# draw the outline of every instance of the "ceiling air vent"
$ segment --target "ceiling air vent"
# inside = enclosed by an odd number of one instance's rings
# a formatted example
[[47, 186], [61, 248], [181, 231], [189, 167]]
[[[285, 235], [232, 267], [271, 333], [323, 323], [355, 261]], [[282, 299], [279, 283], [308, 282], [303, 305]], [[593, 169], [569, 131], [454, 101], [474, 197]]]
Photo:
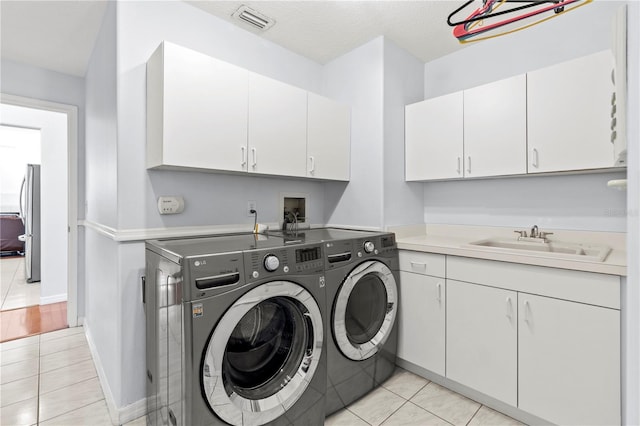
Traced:
[[251, 26], [252, 27], [261, 31], [265, 31], [271, 27], [275, 24], [275, 20], [274, 20], [247, 6], [243, 5], [233, 13], [233, 17]]

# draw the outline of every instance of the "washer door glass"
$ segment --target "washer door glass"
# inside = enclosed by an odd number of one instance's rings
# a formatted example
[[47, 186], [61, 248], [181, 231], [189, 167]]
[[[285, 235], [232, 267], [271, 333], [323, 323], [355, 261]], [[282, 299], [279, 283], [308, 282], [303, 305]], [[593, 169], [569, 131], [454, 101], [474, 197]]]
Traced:
[[211, 409], [221, 418], [231, 424], [263, 424], [278, 418], [299, 399], [310, 382], [317, 367], [323, 343], [322, 318], [317, 304], [309, 292], [292, 282], [276, 281], [257, 287], [250, 291], [232, 305], [214, 329], [206, 350], [202, 374], [204, 391]]
[[374, 355], [388, 338], [395, 320], [397, 308], [397, 285], [390, 268], [378, 261], [367, 261], [355, 268], [346, 278], [336, 296], [333, 319], [333, 330], [336, 343], [344, 355], [353, 360], [364, 360]]

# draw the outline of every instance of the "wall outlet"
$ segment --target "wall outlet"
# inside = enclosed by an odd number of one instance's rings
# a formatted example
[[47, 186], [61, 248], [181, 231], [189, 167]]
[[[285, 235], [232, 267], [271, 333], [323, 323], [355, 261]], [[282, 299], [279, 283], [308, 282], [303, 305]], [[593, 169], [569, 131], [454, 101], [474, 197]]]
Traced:
[[254, 215], [255, 214], [251, 213], [251, 210], [256, 210], [257, 212], [257, 205], [256, 201], [253, 201], [249, 200], [247, 206], [247, 216], [253, 217]]

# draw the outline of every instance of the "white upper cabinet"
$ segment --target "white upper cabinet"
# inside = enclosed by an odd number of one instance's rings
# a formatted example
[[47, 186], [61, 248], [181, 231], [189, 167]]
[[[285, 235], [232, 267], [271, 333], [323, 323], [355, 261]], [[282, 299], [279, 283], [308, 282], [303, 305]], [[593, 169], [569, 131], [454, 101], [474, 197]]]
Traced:
[[348, 181], [350, 177], [350, 109], [338, 103], [285, 83], [265, 77], [198, 52], [163, 41], [147, 63], [147, 168], [178, 168], [230, 172], [240, 172], [282, 176]]
[[315, 178], [348, 181], [350, 177], [350, 111], [348, 107], [329, 99], [312, 93], [308, 93], [307, 128], [307, 176]]
[[[405, 113], [405, 148], [406, 180], [410, 181], [516, 175], [598, 169], [624, 166], [624, 161], [618, 161], [615, 151], [624, 149], [624, 143], [615, 148], [612, 142], [617, 140], [616, 131], [624, 111], [619, 111], [612, 76], [615, 70], [613, 55], [607, 50], [529, 73], [406, 106]], [[457, 164], [462, 156], [462, 166], [458, 169]]]
[[247, 126], [248, 72], [243, 69], [200, 53], [164, 41], [153, 55], [147, 65], [147, 168], [170, 166], [237, 171], [243, 171], [242, 149], [246, 149], [247, 139]]
[[249, 73], [249, 128], [248, 132], [249, 146], [248, 154], [249, 172], [264, 174], [295, 176], [302, 177], [306, 176], [307, 92], [299, 88], [253, 73]]
[[463, 96], [462, 91], [405, 106], [405, 180], [412, 181], [459, 178], [463, 177], [462, 165], [463, 157]]
[[614, 166], [614, 149], [611, 142], [612, 98], [614, 87], [611, 76], [614, 68], [613, 56], [608, 50], [528, 73], [528, 100], [528, 173], [605, 168]]
[[464, 177], [477, 177], [522, 174], [526, 173], [526, 130], [527, 122], [526, 99], [526, 75], [520, 75], [477, 87], [464, 91]]

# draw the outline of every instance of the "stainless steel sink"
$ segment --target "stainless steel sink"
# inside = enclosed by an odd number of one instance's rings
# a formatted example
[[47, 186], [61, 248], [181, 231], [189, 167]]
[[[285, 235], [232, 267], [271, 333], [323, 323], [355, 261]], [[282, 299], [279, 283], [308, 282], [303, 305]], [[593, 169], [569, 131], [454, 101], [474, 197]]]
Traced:
[[538, 242], [511, 240], [507, 239], [492, 239], [478, 240], [470, 243], [465, 247], [503, 253], [524, 254], [531, 256], [564, 259], [601, 262], [605, 260], [610, 251], [609, 246], [597, 246], [551, 241], [542, 241]]

